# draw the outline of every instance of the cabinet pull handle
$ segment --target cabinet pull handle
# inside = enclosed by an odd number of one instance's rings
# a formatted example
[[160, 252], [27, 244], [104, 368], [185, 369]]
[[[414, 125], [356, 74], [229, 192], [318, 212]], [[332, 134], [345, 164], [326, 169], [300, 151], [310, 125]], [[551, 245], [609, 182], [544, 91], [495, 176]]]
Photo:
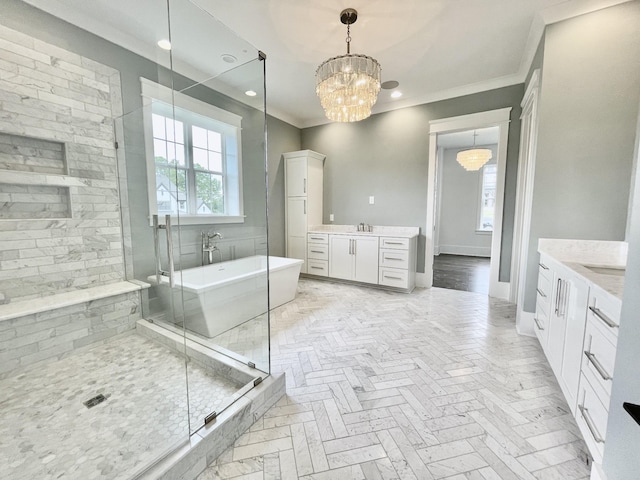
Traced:
[[605, 380], [612, 380], [611, 375], [607, 373], [607, 372], [597, 359], [595, 355], [589, 351], [584, 351], [584, 354], [593, 365], [601, 377]]
[[384, 243], [387, 245], [404, 245], [404, 243], [400, 242], [385, 241]]
[[348, 254], [351, 255], [352, 253], [352, 239], [349, 239], [349, 250]]
[[541, 297], [546, 298], [546, 294], [544, 294], [544, 293], [541, 289], [537, 288], [537, 293], [541, 295]]
[[545, 270], [549, 270], [549, 267], [548, 267], [542, 263], [539, 263], [539, 266]]
[[384, 275], [384, 278], [392, 279], [397, 280], [404, 280], [400, 277], [394, 276]]
[[556, 293], [555, 302], [555, 306], [554, 310], [556, 315], [558, 315], [559, 311], [559, 306], [560, 292], [562, 280], [559, 277], [557, 280]]
[[306, 210], [306, 200], [303, 200], [303, 206], [304, 210], [303, 212], [306, 216], [307, 211]]
[[534, 321], [538, 329], [542, 331], [543, 329], [544, 331], [544, 327], [541, 326], [538, 319], [535, 317], [534, 316]]
[[307, 180], [305, 177], [303, 180], [303, 193], [307, 194]]
[[321, 254], [325, 252], [322, 251], [314, 250], [309, 250], [313, 253], [317, 253]]
[[391, 260], [400, 261], [404, 260], [402, 258], [392, 257], [384, 256], [385, 260]]
[[353, 254], [356, 255], [357, 255], [357, 242], [354, 238], [353, 243]]
[[601, 437], [594, 425], [588, 412], [588, 409], [582, 405], [578, 405], [578, 407], [592, 436], [597, 443], [604, 443], [604, 441]]
[[313, 269], [323, 270], [323, 269], [322, 267], [312, 266], [310, 267]]
[[561, 300], [560, 309], [560, 314], [563, 318], [566, 317], [566, 308], [568, 301], [568, 282], [564, 280], [562, 280]]
[[599, 318], [609, 327], [612, 328], [618, 328], [619, 326], [612, 320], [599, 309], [595, 307], [590, 306], [589, 309], [591, 311]]
[[310, 237], [310, 239], [315, 240], [324, 240], [324, 238], [320, 237]]

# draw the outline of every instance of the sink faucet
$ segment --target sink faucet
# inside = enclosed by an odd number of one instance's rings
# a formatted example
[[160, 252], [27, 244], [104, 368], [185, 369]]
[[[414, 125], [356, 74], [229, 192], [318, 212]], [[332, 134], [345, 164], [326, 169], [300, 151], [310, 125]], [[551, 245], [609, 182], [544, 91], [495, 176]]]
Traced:
[[201, 233], [202, 255], [202, 264], [210, 264], [214, 263], [213, 260], [213, 253], [217, 252], [221, 262], [222, 260], [222, 256], [220, 251], [216, 245], [212, 241], [216, 239], [216, 238], [220, 239], [224, 238], [222, 234], [218, 232], [214, 232], [210, 231], [206, 233], [203, 230]]

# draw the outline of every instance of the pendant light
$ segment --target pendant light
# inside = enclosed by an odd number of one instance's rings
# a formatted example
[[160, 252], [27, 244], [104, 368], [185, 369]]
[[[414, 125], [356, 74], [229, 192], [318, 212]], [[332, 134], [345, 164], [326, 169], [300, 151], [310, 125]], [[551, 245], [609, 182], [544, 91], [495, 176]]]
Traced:
[[376, 59], [363, 55], [350, 53], [350, 26], [357, 21], [357, 10], [348, 7], [340, 13], [340, 21], [347, 26], [347, 54], [331, 58], [322, 63], [316, 70], [316, 92], [328, 119], [337, 122], [354, 122], [362, 120], [370, 116], [372, 107], [375, 103], [380, 89], [381, 68]]
[[477, 134], [474, 129], [473, 138], [473, 147], [470, 149], [462, 150], [457, 153], [456, 160], [466, 171], [477, 171], [485, 165], [492, 157], [492, 151], [489, 149], [485, 149], [475, 148], [476, 138]]

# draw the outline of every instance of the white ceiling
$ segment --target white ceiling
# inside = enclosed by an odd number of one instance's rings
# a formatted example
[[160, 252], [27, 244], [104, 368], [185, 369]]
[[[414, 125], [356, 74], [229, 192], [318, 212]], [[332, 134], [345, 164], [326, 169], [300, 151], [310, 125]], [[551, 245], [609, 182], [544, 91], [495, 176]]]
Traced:
[[[200, 80], [218, 74], [233, 66], [221, 61], [221, 54], [228, 53], [239, 58], [234, 67], [257, 57], [257, 48], [267, 54], [267, 108], [269, 113], [299, 127], [304, 127], [327, 123], [315, 93], [314, 69], [327, 58], [346, 53], [345, 40], [347, 28], [338, 21], [341, 10], [350, 6], [359, 12], [358, 20], [351, 28], [352, 52], [372, 56], [382, 64], [382, 80], [398, 80], [403, 96], [395, 100], [390, 98], [388, 90], [382, 90], [374, 109], [376, 113], [523, 82], [545, 25], [629, 0], [265, 0], [171, 0], [169, 4], [175, 69]], [[168, 65], [170, 55], [156, 47], [156, 41], [167, 36], [167, 3], [157, 0], [24, 0], [35, 6], [159, 63]], [[236, 97], [247, 85], [229, 85], [233, 82], [255, 83], [259, 67], [251, 66], [222, 77], [217, 87]], [[218, 24], [195, 5], [207, 11], [245, 40], [238, 39], [230, 32], [223, 32]]]
[[437, 137], [437, 146], [445, 149], [470, 147], [474, 145], [474, 132], [475, 134], [475, 145], [484, 146], [498, 144], [499, 136], [499, 127], [487, 127], [489, 128], [484, 128], [444, 134], [439, 134]]

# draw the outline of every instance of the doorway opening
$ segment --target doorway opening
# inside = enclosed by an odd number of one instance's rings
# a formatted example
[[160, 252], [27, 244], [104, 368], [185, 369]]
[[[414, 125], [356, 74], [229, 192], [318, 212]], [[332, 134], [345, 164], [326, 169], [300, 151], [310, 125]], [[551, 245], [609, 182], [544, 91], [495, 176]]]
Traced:
[[[437, 287], [481, 293], [488, 295], [489, 289], [492, 234], [494, 230], [497, 170], [497, 154], [499, 138], [499, 128], [495, 126], [485, 128], [446, 133], [437, 136], [436, 195], [433, 272], [433, 286]], [[479, 148], [491, 154], [487, 163], [477, 169], [468, 170], [458, 160], [458, 154], [472, 148]]]
[[[443, 254], [477, 258], [474, 263], [481, 263], [480, 257], [489, 257], [488, 287], [483, 288], [489, 296], [504, 299], [509, 298], [509, 282], [500, 281], [500, 257], [502, 246], [502, 230], [508, 129], [511, 108], [496, 110], [430, 121], [429, 159], [425, 259], [425, 287], [434, 286], [434, 258]], [[455, 231], [447, 238], [445, 222], [459, 214], [446, 212], [446, 176], [448, 167], [459, 167], [459, 174], [468, 173], [456, 161], [456, 152], [472, 145], [474, 129], [478, 135], [481, 131], [485, 139], [476, 138], [476, 146], [492, 147], [493, 158], [487, 169], [483, 167], [480, 174], [465, 177], [465, 182], [473, 179], [477, 196], [475, 201], [466, 200], [464, 214], [476, 219], [470, 222], [476, 227], [473, 234], [474, 240], [485, 240], [475, 244], [462, 242], [463, 234]], [[445, 165], [446, 150], [450, 150], [447, 155], [453, 158], [453, 163]], [[454, 202], [462, 202], [462, 196], [453, 194]], [[478, 274], [482, 279], [482, 271], [486, 269], [486, 264], [478, 268]], [[493, 207], [492, 216], [488, 213], [489, 206]], [[450, 273], [454, 270], [449, 264], [448, 269]], [[470, 264], [474, 259], [466, 258]], [[453, 260], [446, 256], [441, 259]]]

